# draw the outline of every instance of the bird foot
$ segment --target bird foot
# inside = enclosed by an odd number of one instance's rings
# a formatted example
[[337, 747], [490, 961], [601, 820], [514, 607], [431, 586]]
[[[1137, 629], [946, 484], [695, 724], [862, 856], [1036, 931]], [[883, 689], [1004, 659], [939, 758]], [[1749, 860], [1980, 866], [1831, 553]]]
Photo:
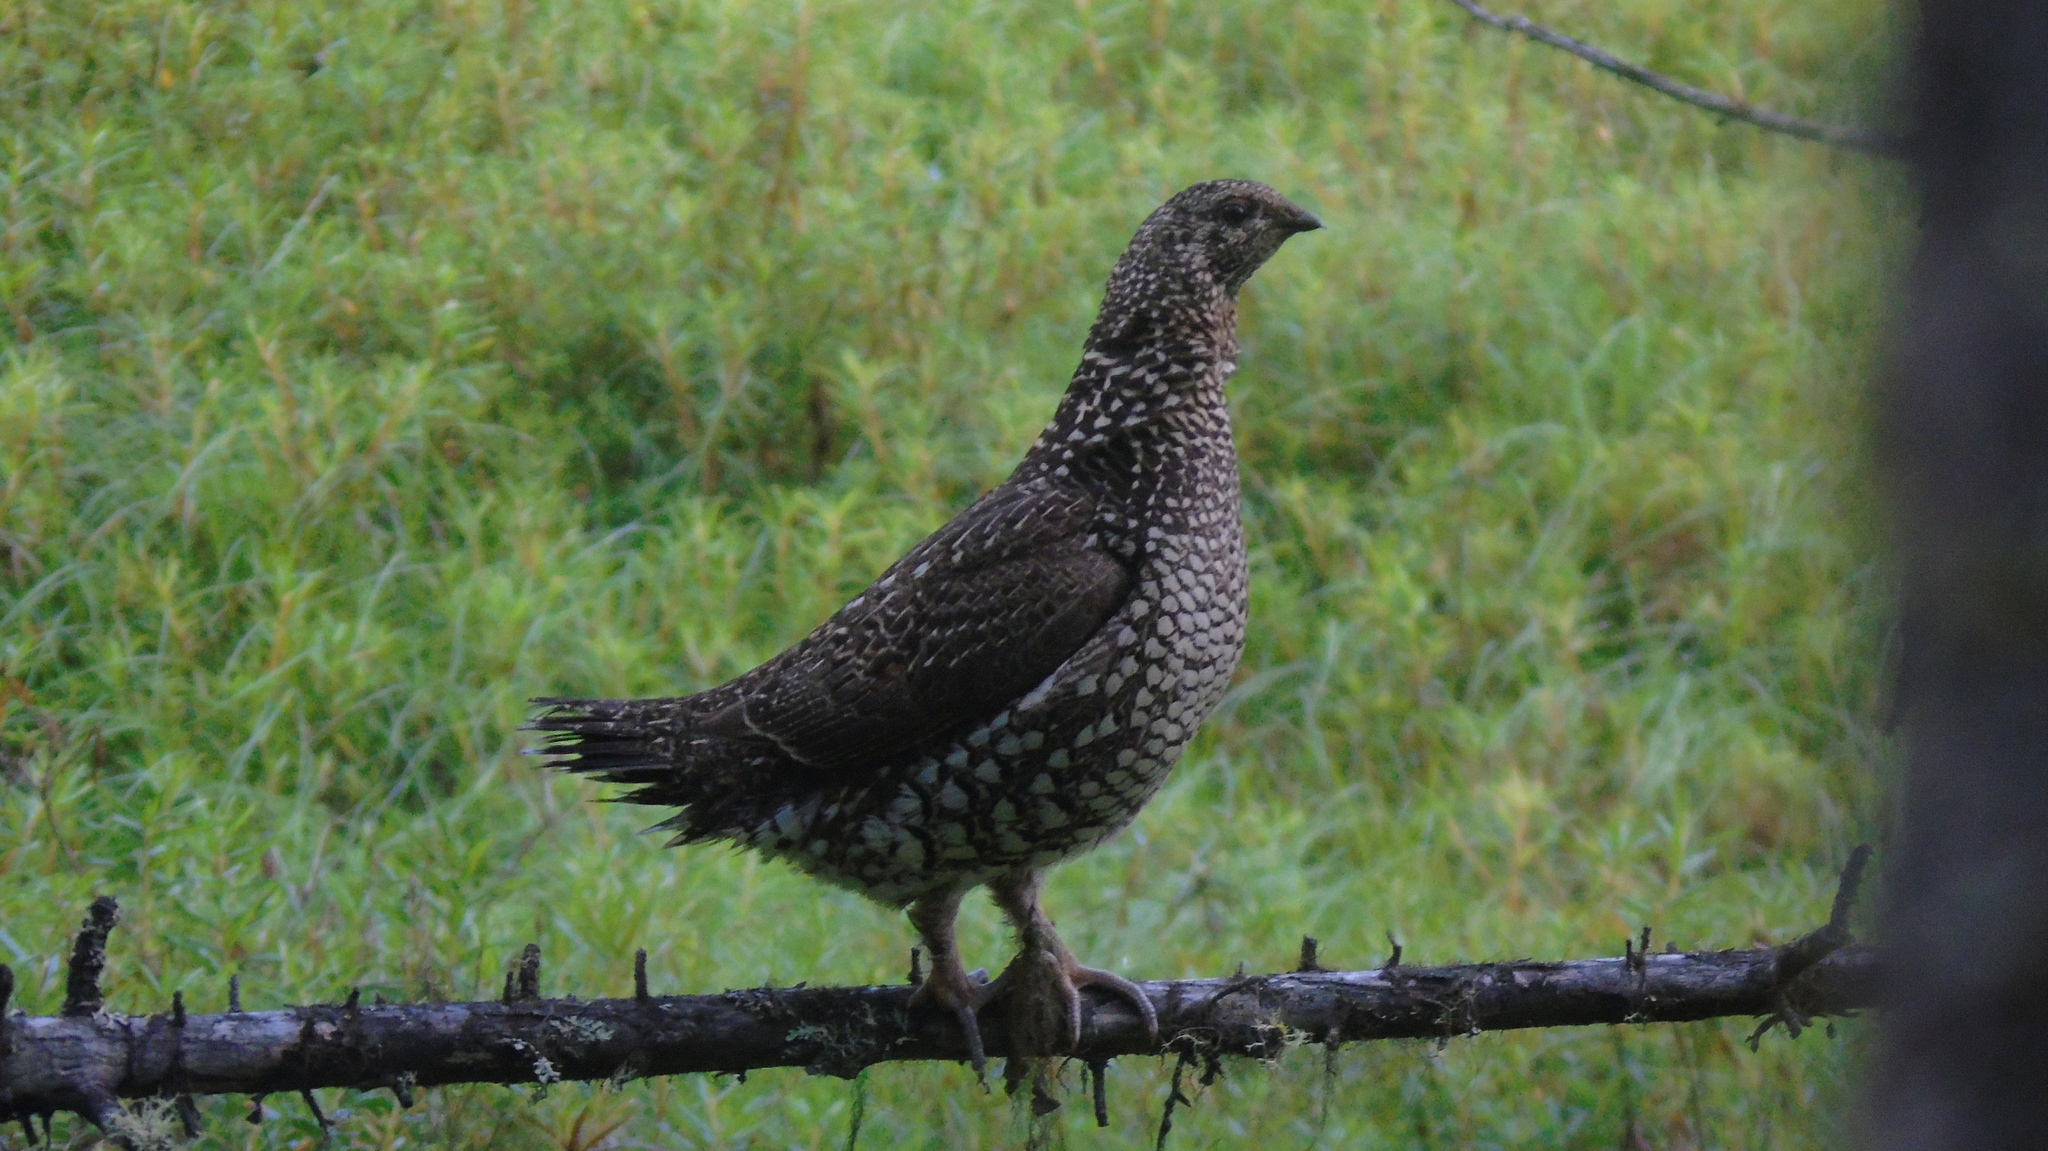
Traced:
[[938, 959], [908, 1003], [912, 1009], [930, 1005], [953, 1016], [964, 1032], [972, 1065], [978, 1078], [985, 1084], [987, 1059], [977, 1020], [977, 1011], [997, 994], [999, 984], [991, 984], [985, 970], [965, 971], [956, 958], [949, 963]]
[[1083, 1031], [1081, 989], [1092, 987], [1126, 1000], [1140, 1014], [1152, 1042], [1159, 1040], [1158, 1014], [1139, 985], [1117, 973], [1084, 967], [1056, 936], [1027, 945], [990, 988], [990, 999], [1013, 996], [1013, 1017], [1021, 1038], [1041, 1029], [1029, 1025], [1032, 1003], [1059, 1005], [1066, 1050], [1078, 1048]]

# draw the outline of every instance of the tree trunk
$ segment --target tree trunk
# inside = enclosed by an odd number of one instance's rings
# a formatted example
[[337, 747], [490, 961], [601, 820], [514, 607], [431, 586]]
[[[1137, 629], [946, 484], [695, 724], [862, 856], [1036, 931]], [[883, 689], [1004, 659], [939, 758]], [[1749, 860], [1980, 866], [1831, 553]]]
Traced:
[[1895, 367], [1881, 395], [1880, 445], [1893, 491], [1903, 588], [1898, 696], [1907, 736], [1901, 831], [1887, 862], [1886, 939], [1896, 991], [1865, 1102], [1865, 1147], [1932, 1150], [2038, 1148], [2048, 1127], [2048, 649], [2048, 8], [2022, 0], [1921, 3], [1906, 89], [1913, 106], [1907, 149], [1921, 197], [1921, 240], [1906, 285]]

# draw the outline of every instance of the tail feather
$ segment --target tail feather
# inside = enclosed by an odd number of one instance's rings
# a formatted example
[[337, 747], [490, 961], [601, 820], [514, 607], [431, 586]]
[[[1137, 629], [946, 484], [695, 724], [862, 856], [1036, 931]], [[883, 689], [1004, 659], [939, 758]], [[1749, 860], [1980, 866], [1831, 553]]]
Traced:
[[673, 701], [539, 698], [530, 702], [541, 710], [526, 729], [545, 733], [544, 745], [535, 751], [551, 759], [550, 766], [584, 775], [593, 775], [605, 782], [644, 786], [655, 784], [671, 773], [670, 756], [674, 716], [673, 709], [659, 706]]
[[758, 746], [692, 731], [687, 698], [624, 700], [538, 697], [530, 702], [540, 710], [526, 729], [544, 733], [543, 745], [535, 750], [558, 769], [633, 789], [615, 798], [621, 802], [681, 809], [653, 829], [676, 831], [675, 844], [734, 837], [753, 827], [762, 815], [754, 809], [776, 804], [777, 755]]

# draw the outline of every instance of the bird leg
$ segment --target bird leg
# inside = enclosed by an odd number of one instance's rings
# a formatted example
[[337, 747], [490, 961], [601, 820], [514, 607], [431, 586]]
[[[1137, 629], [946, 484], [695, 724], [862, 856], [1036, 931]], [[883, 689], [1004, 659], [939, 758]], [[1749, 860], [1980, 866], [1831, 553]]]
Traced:
[[[1026, 868], [1006, 873], [989, 884], [994, 900], [1019, 932], [1020, 953], [990, 989], [990, 995], [1012, 996], [1013, 1041], [1023, 1054], [1051, 1054], [1060, 1049], [1051, 1033], [1063, 1030], [1064, 1049], [1071, 1050], [1080, 1043], [1082, 1023], [1080, 988], [1092, 986], [1127, 1000], [1139, 1012], [1154, 1043], [1159, 1037], [1157, 1013], [1141, 988], [1121, 975], [1083, 966], [1059, 938], [1039, 903], [1044, 871]], [[1049, 1009], [1057, 1007], [1064, 1018], [1054, 1017]]]
[[955, 934], [955, 922], [964, 891], [955, 890], [913, 901], [907, 912], [930, 954], [931, 968], [909, 1002], [913, 1008], [928, 1003], [952, 1014], [964, 1031], [976, 1077], [985, 1078], [987, 1060], [975, 1012], [994, 995], [993, 985], [976, 981], [964, 968], [958, 953]]

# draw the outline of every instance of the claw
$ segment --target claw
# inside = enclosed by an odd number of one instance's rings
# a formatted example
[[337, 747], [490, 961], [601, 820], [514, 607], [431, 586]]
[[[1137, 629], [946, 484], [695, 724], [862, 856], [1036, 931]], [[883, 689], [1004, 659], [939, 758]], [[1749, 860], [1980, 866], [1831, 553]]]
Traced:
[[1081, 998], [1078, 985], [1070, 978], [1060, 984], [1059, 988], [1067, 1010], [1068, 1032], [1068, 1048], [1078, 1048], [1081, 1036], [1082, 1021]]
[[1156, 1011], [1143, 990], [1135, 983], [1116, 973], [1083, 967], [1075, 964], [1068, 974], [1070, 984], [1074, 989], [1072, 996], [1072, 1042], [1078, 1046], [1080, 1036], [1079, 987], [1095, 987], [1127, 1000], [1141, 1015], [1151, 1041], [1157, 1043], [1159, 1039], [1159, 1027]]
[[978, 1078], [985, 1080], [986, 1076], [987, 1059], [982, 1039], [979, 1032], [975, 1008], [961, 1004], [954, 1009], [956, 1019], [964, 1032], [969, 1050], [970, 1062]]
[[950, 1013], [962, 1029], [969, 1051], [969, 1057], [978, 1079], [986, 1081], [987, 1056], [978, 1025], [977, 1011], [993, 997], [985, 972], [964, 973], [955, 958], [950, 965], [938, 961], [909, 1001], [913, 1009], [929, 1004]]

